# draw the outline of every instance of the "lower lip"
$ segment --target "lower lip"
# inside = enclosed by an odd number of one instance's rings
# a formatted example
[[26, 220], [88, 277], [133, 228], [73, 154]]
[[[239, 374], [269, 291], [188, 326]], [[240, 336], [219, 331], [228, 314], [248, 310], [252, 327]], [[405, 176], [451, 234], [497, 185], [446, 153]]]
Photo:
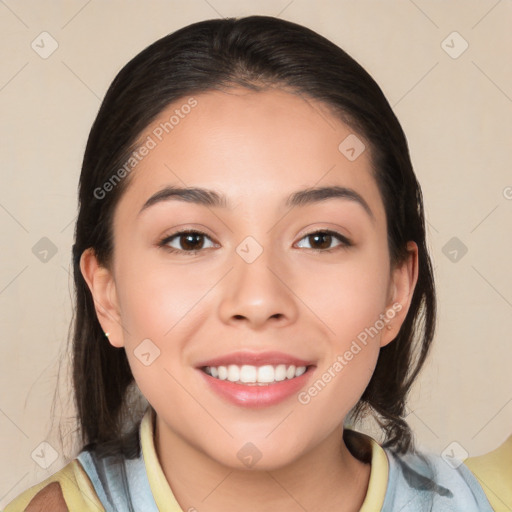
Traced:
[[306, 372], [300, 376], [294, 378], [276, 382], [266, 385], [260, 385], [256, 384], [252, 385], [234, 383], [227, 380], [221, 380], [213, 377], [207, 374], [202, 370], [198, 370], [211, 388], [215, 392], [235, 405], [254, 408], [259, 408], [277, 404], [285, 400], [291, 396], [299, 392], [313, 373], [314, 367], [310, 366]]

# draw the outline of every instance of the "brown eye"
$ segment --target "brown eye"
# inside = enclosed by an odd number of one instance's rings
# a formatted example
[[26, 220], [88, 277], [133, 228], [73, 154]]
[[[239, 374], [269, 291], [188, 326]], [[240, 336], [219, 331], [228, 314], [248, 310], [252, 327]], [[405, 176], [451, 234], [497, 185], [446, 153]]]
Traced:
[[[211, 240], [206, 234], [198, 231], [184, 231], [178, 232], [167, 237], [160, 241], [158, 245], [172, 252], [193, 253], [197, 252], [205, 248], [204, 245], [205, 238]], [[171, 246], [171, 243], [176, 246]]]
[[[307, 235], [301, 240], [308, 240], [311, 249], [317, 252], [329, 252], [338, 248], [345, 248], [353, 244], [348, 239], [339, 233], [329, 230], [322, 230]], [[331, 246], [334, 240], [340, 242], [333, 247]]]
[[185, 250], [194, 250], [201, 249], [204, 242], [201, 237], [204, 235], [196, 233], [189, 233], [187, 234], [183, 234], [179, 235], [178, 240], [180, 240], [181, 247]]

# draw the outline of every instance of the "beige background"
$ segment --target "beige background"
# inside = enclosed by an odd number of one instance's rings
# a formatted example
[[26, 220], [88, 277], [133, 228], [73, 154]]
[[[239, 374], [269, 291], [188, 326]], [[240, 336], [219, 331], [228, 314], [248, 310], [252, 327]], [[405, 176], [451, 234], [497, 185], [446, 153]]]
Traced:
[[[413, 162], [424, 191], [439, 297], [439, 327], [432, 356], [414, 390], [408, 419], [421, 445], [440, 454], [455, 440], [457, 449], [476, 455], [497, 447], [512, 431], [512, 273], [509, 265], [512, 260], [512, 75], [511, 60], [512, 38], [512, 3], [508, 1], [327, 1], [230, 1], [226, 0], [162, 1], [4, 1], [0, 2], [1, 63], [0, 74], [1, 135], [1, 176], [0, 203], [1, 243], [0, 296], [1, 323], [0, 396], [0, 508], [29, 486], [58, 470], [66, 462], [50, 420], [57, 414], [71, 415], [69, 390], [63, 380], [59, 410], [50, 410], [59, 370], [58, 359], [65, 347], [72, 310], [71, 249], [76, 209], [76, 189], [86, 138], [105, 91], [119, 69], [138, 52], [157, 39], [191, 22], [217, 17], [269, 14], [303, 24], [333, 40], [360, 62], [380, 84], [408, 135]], [[45, 60], [30, 46], [45, 30], [58, 42], [58, 49]], [[58, 251], [44, 263], [32, 251], [43, 236], [52, 241]], [[454, 262], [446, 244], [454, 236], [469, 249]], [[35, 461], [43, 450], [50, 461], [53, 448], [57, 459], [44, 471]], [[466, 40], [467, 50], [453, 59]], [[450, 34], [456, 30], [464, 40]]]

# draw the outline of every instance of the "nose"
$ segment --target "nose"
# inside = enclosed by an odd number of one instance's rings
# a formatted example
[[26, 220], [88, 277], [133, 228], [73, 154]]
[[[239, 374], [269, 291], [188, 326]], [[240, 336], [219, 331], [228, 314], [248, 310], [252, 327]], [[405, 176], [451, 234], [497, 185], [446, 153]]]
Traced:
[[245, 324], [255, 330], [262, 329], [271, 325], [281, 327], [288, 325], [296, 321], [298, 314], [298, 299], [290, 285], [292, 279], [289, 272], [271, 256], [270, 251], [263, 250], [262, 254], [250, 264], [236, 254], [234, 256], [234, 267], [223, 282], [222, 297], [219, 307], [219, 314], [223, 322], [228, 324], [239, 325]]

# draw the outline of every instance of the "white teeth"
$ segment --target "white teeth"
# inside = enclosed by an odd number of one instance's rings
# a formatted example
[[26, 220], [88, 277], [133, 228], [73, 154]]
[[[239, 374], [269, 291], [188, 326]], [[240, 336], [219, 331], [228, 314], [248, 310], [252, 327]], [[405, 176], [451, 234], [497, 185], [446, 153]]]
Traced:
[[[221, 380], [226, 380], [228, 376], [228, 372], [226, 367], [225, 366], [221, 366], [217, 368], [218, 372], [218, 378]], [[211, 373], [213, 377], [213, 372], [211, 372]], [[211, 367], [214, 368], [215, 370], [215, 367]]]
[[296, 369], [293, 365], [289, 367], [288, 368], [286, 371], [286, 378], [289, 379], [293, 378], [295, 377], [295, 373]]
[[263, 383], [269, 383], [274, 381], [274, 368], [270, 365], [266, 365], [258, 368], [257, 379], [258, 382]]
[[278, 382], [301, 376], [307, 370], [306, 366], [297, 367], [293, 365], [288, 366], [281, 364], [276, 366], [270, 365], [266, 365], [258, 367], [251, 365], [241, 365], [243, 366], [234, 365], [214, 367], [204, 367], [206, 373], [221, 380], [227, 380], [231, 382], [237, 382], [249, 384], [266, 384], [274, 382]]
[[302, 366], [303, 367], [298, 367], [296, 370], [295, 376], [297, 377], [301, 375], [306, 372], [306, 367]]
[[256, 367], [247, 365], [243, 365], [240, 370], [240, 376], [239, 380], [242, 382], [247, 383], [253, 383], [257, 381], [257, 371]]
[[240, 380], [240, 369], [238, 366], [234, 365], [229, 365], [227, 369], [227, 380], [231, 381], [232, 382], [236, 382]]
[[286, 379], [286, 366], [284, 365], [278, 365], [275, 370], [275, 380], [278, 381], [282, 381]]

